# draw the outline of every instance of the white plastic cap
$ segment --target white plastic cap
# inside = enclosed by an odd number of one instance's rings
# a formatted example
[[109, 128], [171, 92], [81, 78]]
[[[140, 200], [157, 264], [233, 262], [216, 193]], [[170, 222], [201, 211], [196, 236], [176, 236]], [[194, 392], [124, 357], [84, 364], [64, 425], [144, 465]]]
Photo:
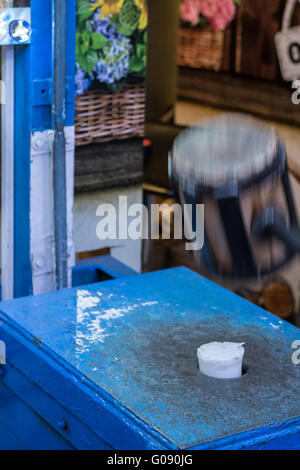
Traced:
[[242, 364], [245, 351], [243, 345], [246, 343], [218, 342], [214, 342], [205, 344], [198, 348], [197, 353], [200, 371], [205, 375], [216, 378], [225, 379], [229, 379], [241, 377], [242, 373]]

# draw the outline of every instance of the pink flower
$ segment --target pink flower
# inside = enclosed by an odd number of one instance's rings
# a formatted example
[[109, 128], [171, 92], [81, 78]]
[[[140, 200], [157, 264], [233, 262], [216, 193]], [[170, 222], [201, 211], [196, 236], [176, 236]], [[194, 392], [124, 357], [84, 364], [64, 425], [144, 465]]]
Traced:
[[216, 11], [214, 15], [210, 16], [205, 15], [207, 19], [211, 24], [213, 28], [217, 30], [224, 30], [233, 19], [235, 15], [236, 9], [233, 0], [215, 0], [216, 7]]
[[217, 13], [217, 7], [218, 2], [215, 0], [202, 0], [202, 3], [201, 14], [207, 18], [213, 18]]
[[208, 22], [212, 25], [212, 27], [218, 30], [223, 30], [233, 19], [235, 15], [236, 9], [234, 2], [234, 0], [186, 0], [180, 5], [181, 13], [181, 17], [183, 21], [195, 25], [199, 24], [200, 14], [205, 17]]
[[196, 26], [199, 22], [199, 16], [201, 12], [202, 2], [202, 0], [185, 0], [180, 6], [181, 14], [181, 18], [184, 22], [188, 22]]

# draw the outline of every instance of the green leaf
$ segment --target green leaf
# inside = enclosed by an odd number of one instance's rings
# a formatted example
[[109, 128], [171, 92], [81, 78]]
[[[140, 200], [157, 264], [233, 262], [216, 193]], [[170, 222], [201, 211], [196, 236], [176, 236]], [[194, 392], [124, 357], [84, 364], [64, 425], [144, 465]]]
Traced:
[[95, 32], [91, 34], [91, 45], [92, 49], [96, 50], [100, 49], [106, 45], [107, 41], [107, 40], [104, 35]]
[[201, 15], [200, 18], [199, 22], [197, 26], [200, 25], [198, 26], [202, 27], [206, 26], [208, 22], [207, 22], [206, 18]]
[[82, 43], [88, 46], [89, 46], [91, 37], [90, 33], [86, 32], [88, 31], [83, 31], [81, 34], [81, 39]]
[[140, 58], [144, 58], [146, 55], [147, 49], [146, 45], [142, 44], [137, 44], [137, 56]]
[[98, 58], [97, 52], [93, 50], [89, 50], [86, 55], [79, 55], [77, 58], [79, 64], [81, 68], [87, 72], [89, 74], [91, 73], [97, 64]]
[[78, 0], [77, 3], [77, 15], [78, 21], [79, 23], [84, 21], [90, 17], [93, 13], [94, 10], [91, 4], [88, 0]]
[[145, 69], [146, 64], [145, 61], [136, 56], [135, 56], [131, 58], [130, 63], [130, 71], [138, 73], [144, 71]]
[[85, 30], [90, 33], [94, 32], [93, 31], [92, 25], [91, 25], [90, 21], [86, 21], [85, 24]]
[[110, 22], [112, 25], [116, 25], [120, 24], [119, 20], [119, 16], [117, 15], [115, 15], [110, 18]]
[[80, 46], [80, 53], [84, 55], [84, 54], [88, 53], [87, 52], [90, 48], [89, 44], [83, 43]]
[[81, 35], [80, 33], [76, 33], [76, 54], [77, 56], [80, 52], [81, 39]]
[[117, 32], [122, 35], [129, 36], [131, 36], [132, 35], [134, 30], [128, 27], [126, 27], [120, 24], [118, 24], [117, 28]]

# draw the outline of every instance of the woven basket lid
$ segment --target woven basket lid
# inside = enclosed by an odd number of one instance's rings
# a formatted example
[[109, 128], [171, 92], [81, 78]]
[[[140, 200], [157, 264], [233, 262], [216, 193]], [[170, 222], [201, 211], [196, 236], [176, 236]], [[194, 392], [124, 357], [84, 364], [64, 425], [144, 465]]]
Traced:
[[275, 160], [278, 141], [278, 137], [274, 128], [247, 115], [228, 113], [211, 119], [199, 122], [181, 133], [174, 141], [172, 166], [175, 179], [187, 186], [187, 179], [194, 180], [194, 183], [209, 187], [214, 188], [233, 181], [243, 182], [248, 181], [254, 176], [259, 174]]

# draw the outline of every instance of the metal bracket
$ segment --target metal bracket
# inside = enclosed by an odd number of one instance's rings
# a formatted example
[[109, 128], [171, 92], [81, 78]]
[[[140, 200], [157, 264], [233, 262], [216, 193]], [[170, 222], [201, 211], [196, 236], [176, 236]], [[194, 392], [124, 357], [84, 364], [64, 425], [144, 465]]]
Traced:
[[[33, 106], [48, 106], [52, 105], [53, 99], [53, 84], [52, 79], [38, 79], [33, 81]], [[66, 77], [66, 104], [70, 104], [73, 102], [74, 88], [74, 81], [73, 77]]]

